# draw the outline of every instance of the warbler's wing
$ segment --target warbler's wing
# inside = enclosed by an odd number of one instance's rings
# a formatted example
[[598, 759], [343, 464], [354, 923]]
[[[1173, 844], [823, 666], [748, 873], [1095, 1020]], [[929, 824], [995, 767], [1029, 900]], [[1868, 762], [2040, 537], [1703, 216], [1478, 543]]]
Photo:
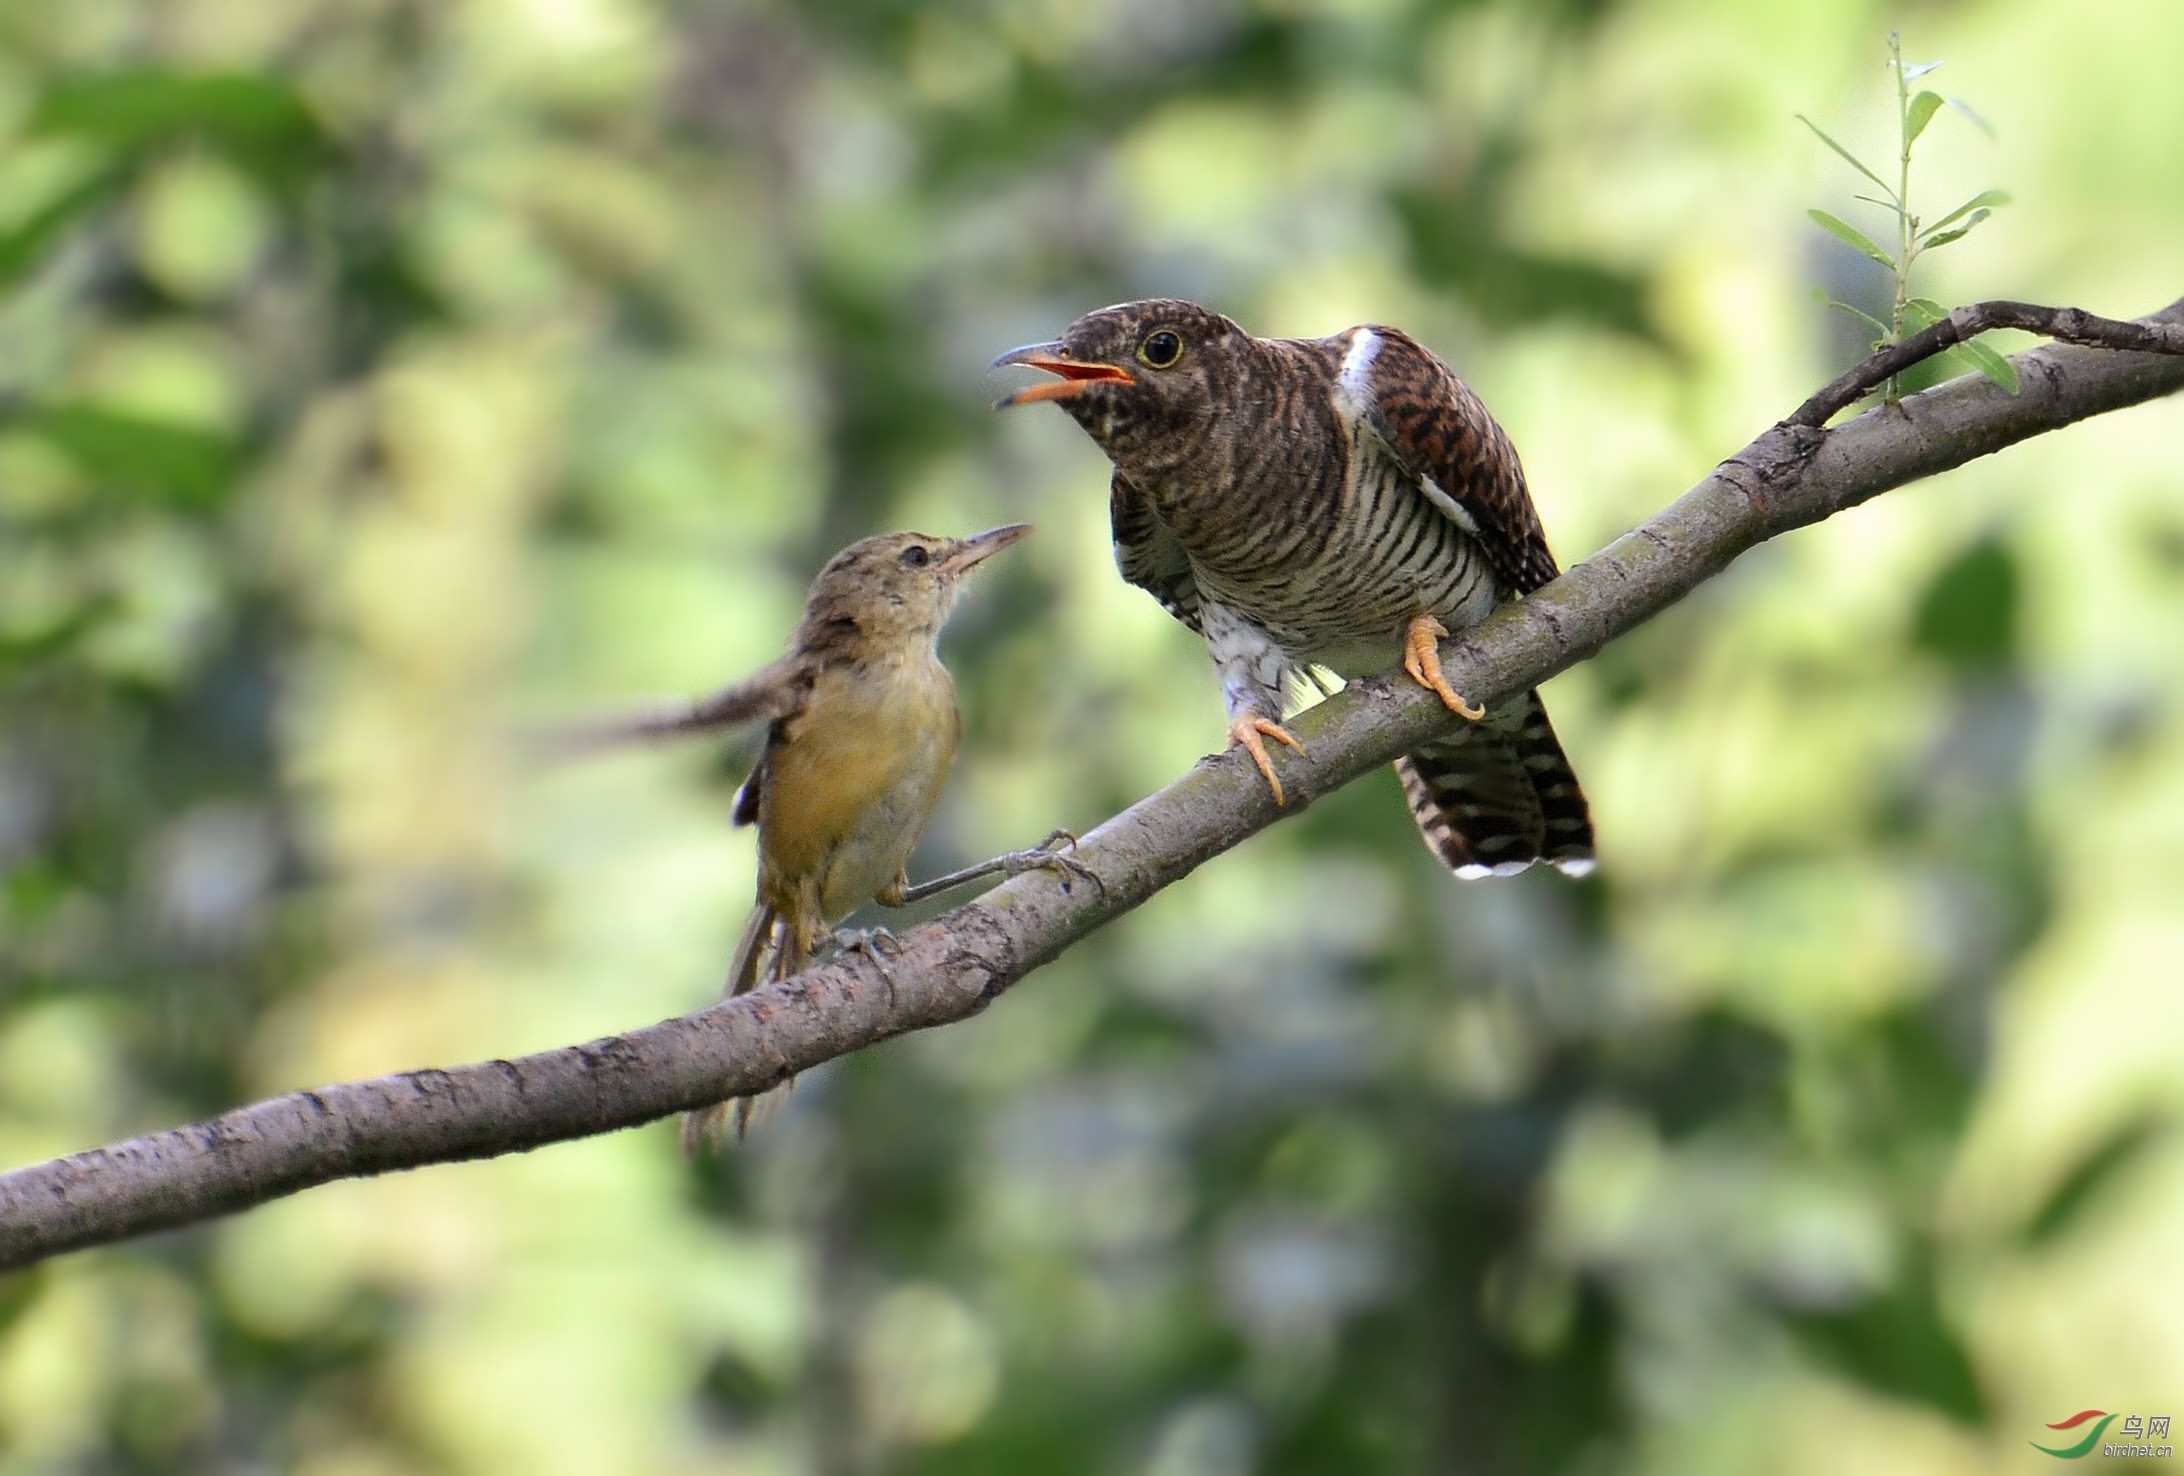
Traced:
[[525, 738], [526, 756], [535, 762], [555, 762], [632, 744], [660, 742], [713, 732], [751, 722], [779, 720], [800, 711], [811, 688], [813, 673], [809, 659], [792, 653], [743, 681], [698, 699], [663, 704], [655, 708], [568, 723], [534, 731]]
[[1117, 470], [1111, 482], [1110, 514], [1117, 562], [1125, 580], [1150, 592], [1173, 616], [1194, 631], [1201, 633], [1200, 594], [1187, 554], [1177, 537], [1160, 521], [1147, 498]]
[[[1527, 489], [1518, 455], [1483, 403], [1440, 358], [1399, 330], [1376, 325], [1337, 336], [1333, 343], [1352, 349], [1345, 361], [1345, 389], [1358, 397], [1363, 425], [1380, 440], [1421, 491], [1446, 516], [1458, 523], [1477, 542], [1507, 594], [1528, 593], [1554, 579], [1559, 572]], [[1352, 334], [1374, 335], [1361, 343]]]

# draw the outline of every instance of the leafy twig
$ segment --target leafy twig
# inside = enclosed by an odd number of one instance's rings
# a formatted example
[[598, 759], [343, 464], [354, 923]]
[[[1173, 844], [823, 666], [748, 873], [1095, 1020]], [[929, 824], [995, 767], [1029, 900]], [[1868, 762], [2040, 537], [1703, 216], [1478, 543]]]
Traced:
[[[1796, 116], [1826, 145], [1880, 190], [1885, 198], [1860, 194], [1854, 198], [1889, 211], [1895, 224], [1896, 250], [1887, 250], [1854, 225], [1824, 210], [1807, 211], [1817, 224], [1892, 274], [1891, 320], [1885, 323], [1852, 304], [1829, 298], [1830, 305], [1858, 317], [1877, 331], [1871, 347], [1878, 352], [1903, 343], [1907, 332], [1921, 332], [1941, 322], [1949, 312], [1933, 299], [1913, 295], [1912, 270], [1922, 254], [1963, 239], [2009, 198], [2004, 190], [1985, 189], [1929, 225], [1923, 222], [1912, 206], [1910, 179], [1914, 145], [1946, 104], [1991, 134], [1988, 123], [1960, 99], [1946, 99], [1931, 90], [1912, 91], [1912, 83], [1940, 68], [1941, 62], [1905, 64], [1898, 32], [1889, 35], [1889, 55], [1898, 95], [1898, 144], [1896, 182], [1893, 186], [1805, 115]], [[1952, 344], [1973, 367], [2009, 392], [2017, 391], [2015, 374], [2004, 357], [1981, 344], [1957, 341]], [[1892, 402], [1900, 397], [1900, 385], [1893, 375], [1887, 381], [1886, 398]]]

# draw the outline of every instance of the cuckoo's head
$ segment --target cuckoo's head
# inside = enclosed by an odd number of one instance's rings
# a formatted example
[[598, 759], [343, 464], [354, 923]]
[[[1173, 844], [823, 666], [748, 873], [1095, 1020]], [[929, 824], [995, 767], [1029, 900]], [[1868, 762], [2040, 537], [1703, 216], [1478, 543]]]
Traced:
[[1119, 464], [1126, 465], [1173, 445], [1179, 436], [1192, 440], [1209, 427], [1217, 406], [1235, 406], [1254, 340], [1229, 319], [1198, 304], [1178, 299], [1147, 299], [1101, 309], [1077, 319], [1059, 339], [1014, 349], [994, 360], [994, 368], [1022, 365], [1057, 376], [1003, 397], [996, 408], [1048, 401], [1060, 403]]
[[968, 573], [987, 558], [1033, 531], [1030, 524], [1009, 524], [966, 538], [948, 538], [913, 532], [891, 533], [861, 540], [838, 553], [819, 573], [808, 594], [798, 641], [804, 648], [928, 643], [937, 636], [954, 607]]

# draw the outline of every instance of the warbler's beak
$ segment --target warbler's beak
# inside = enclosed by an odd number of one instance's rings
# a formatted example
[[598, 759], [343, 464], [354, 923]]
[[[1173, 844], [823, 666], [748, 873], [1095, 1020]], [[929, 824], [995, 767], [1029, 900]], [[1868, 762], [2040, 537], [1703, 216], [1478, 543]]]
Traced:
[[963, 540], [954, 551], [944, 557], [938, 567], [943, 575], [952, 578], [959, 577], [989, 557], [1023, 538], [1033, 531], [1033, 524], [1019, 523], [998, 527]]
[[1135, 383], [1135, 375], [1117, 365], [1075, 360], [1064, 342], [1053, 341], [1023, 346], [1004, 353], [993, 361], [991, 369], [1022, 365], [1058, 376], [1054, 381], [1035, 384], [1002, 397], [995, 404], [996, 409], [1037, 402], [1065, 400], [1080, 393], [1089, 385], [1102, 382]]

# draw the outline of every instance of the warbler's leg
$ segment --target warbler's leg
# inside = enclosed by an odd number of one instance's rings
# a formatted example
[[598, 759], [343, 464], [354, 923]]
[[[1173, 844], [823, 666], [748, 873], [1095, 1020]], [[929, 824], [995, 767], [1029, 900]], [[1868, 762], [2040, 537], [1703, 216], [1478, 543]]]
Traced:
[[1228, 728], [1229, 744], [1245, 749], [1269, 786], [1276, 806], [1285, 806], [1285, 795], [1282, 784], [1274, 772], [1262, 735], [1301, 753], [1304, 747], [1288, 730], [1279, 723], [1256, 713], [1244, 712], [1231, 719]]
[[887, 970], [887, 959], [901, 950], [901, 942], [892, 931], [882, 925], [868, 928], [842, 929], [833, 931], [816, 952], [815, 961], [826, 961], [848, 953], [860, 954], [877, 964], [884, 975]]
[[1486, 715], [1483, 707], [1469, 703], [1448, 683], [1439, 660], [1437, 641], [1450, 634], [1442, 622], [1429, 614], [1414, 618], [1407, 628], [1404, 645], [1403, 668], [1411, 678], [1435, 693], [1450, 710], [1471, 721], [1478, 721]]
[[1070, 830], [1056, 828], [1037, 846], [1003, 854], [955, 872], [912, 886], [902, 876], [891, 892], [883, 891], [876, 899], [886, 906], [901, 907], [999, 873], [1011, 878], [1033, 870], [1053, 870], [1062, 874], [1061, 886], [1068, 891], [1071, 876], [1087, 880], [1105, 890], [1097, 876], [1065, 852], [1077, 845], [1077, 838]]
[[799, 883], [797, 914], [785, 930], [787, 935], [776, 977], [785, 980], [809, 967], [814, 953], [827, 931], [820, 909], [817, 881], [812, 877]]
[[830, 958], [857, 952], [873, 963], [886, 988], [891, 1009], [897, 1002], [896, 983], [889, 957], [900, 951], [901, 942], [892, 931], [883, 926], [878, 927], [838, 930], [831, 935], [825, 955]]

